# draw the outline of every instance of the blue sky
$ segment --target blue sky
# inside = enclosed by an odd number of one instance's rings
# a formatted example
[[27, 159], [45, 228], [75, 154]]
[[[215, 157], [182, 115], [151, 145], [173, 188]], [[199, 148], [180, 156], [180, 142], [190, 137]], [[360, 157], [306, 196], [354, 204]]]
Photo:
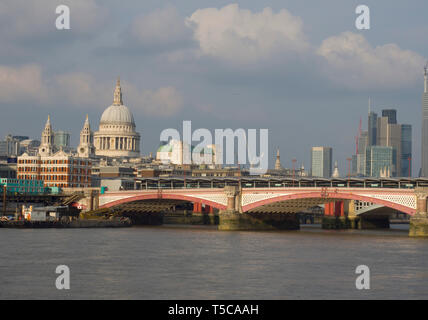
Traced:
[[[357, 1], [328, 0], [324, 1], [205, 1], [201, 0], [165, 1], [105, 1], [83, 0], [63, 1], [7, 0], [0, 3], [0, 105], [1, 111], [0, 134], [28, 135], [38, 139], [49, 113], [55, 130], [69, 130], [75, 145], [87, 112], [93, 129], [97, 130], [102, 111], [111, 104], [116, 77], [120, 74], [125, 104], [133, 111], [138, 130], [142, 136], [142, 149], [144, 154], [157, 150], [160, 132], [166, 128], [181, 128], [183, 120], [192, 120], [192, 128], [266, 128], [270, 130], [269, 145], [272, 165], [276, 146], [280, 147], [283, 166], [291, 168], [293, 157], [309, 168], [310, 146], [325, 145], [334, 147], [333, 156], [343, 174], [346, 169], [346, 160], [355, 150], [354, 138], [358, 130], [359, 118], [363, 117], [363, 130], [366, 126], [368, 97], [372, 97], [372, 109], [379, 112], [384, 108], [398, 108], [398, 122], [413, 124], [413, 143], [414, 175], [420, 167], [421, 96], [423, 88], [423, 66], [427, 56], [428, 44], [427, 2]], [[68, 4], [71, 11], [71, 30], [58, 31], [55, 27], [55, 7], [60, 4]], [[369, 6], [371, 14], [371, 29], [362, 31], [355, 29], [355, 7], [361, 3]]]

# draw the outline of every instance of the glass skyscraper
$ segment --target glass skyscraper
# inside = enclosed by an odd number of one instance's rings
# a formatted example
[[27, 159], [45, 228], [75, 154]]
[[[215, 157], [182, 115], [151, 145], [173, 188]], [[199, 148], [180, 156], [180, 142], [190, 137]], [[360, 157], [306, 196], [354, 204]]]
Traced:
[[61, 147], [66, 148], [70, 146], [70, 134], [66, 132], [62, 131], [58, 131], [54, 133], [54, 145], [58, 147], [59, 148]]
[[369, 146], [374, 145], [376, 145], [377, 141], [377, 114], [373, 112], [369, 112], [368, 119], [368, 144]]
[[391, 173], [393, 165], [393, 148], [389, 146], [369, 146], [366, 150], [366, 176], [373, 177], [380, 177], [382, 172]]

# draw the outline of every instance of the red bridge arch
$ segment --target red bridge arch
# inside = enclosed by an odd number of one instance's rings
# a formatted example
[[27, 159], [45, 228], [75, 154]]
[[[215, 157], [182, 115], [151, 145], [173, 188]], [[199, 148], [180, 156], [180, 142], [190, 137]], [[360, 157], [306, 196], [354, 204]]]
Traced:
[[368, 202], [385, 206], [402, 212], [412, 216], [416, 213], [417, 210], [406, 206], [394, 203], [389, 201], [367, 196], [357, 195], [359, 194], [340, 192], [341, 193], [330, 192], [326, 193], [320, 192], [309, 192], [305, 193], [299, 193], [287, 195], [279, 195], [279, 196], [257, 201], [242, 207], [242, 211], [246, 212], [250, 210], [261, 206], [278, 202], [290, 200], [305, 199], [312, 199], [317, 198], [321, 199], [342, 200], [356, 200]]
[[152, 193], [148, 194], [143, 194], [129, 197], [109, 202], [105, 204], [100, 206], [100, 208], [108, 208], [122, 204], [137, 201], [145, 200], [162, 199], [181, 200], [208, 205], [219, 210], [223, 210], [227, 208], [227, 206], [220, 204], [216, 202], [192, 196], [182, 195], [184, 194], [160, 193]]

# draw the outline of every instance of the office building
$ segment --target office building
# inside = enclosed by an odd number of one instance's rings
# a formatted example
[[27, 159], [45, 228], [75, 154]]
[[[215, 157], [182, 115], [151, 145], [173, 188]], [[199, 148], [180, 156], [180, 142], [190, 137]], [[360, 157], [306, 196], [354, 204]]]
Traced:
[[62, 148], [65, 149], [70, 147], [70, 134], [66, 132], [62, 131], [58, 131], [54, 133], [54, 144], [58, 149]]
[[7, 157], [15, 157], [19, 155], [20, 147], [20, 139], [17, 138], [10, 135], [7, 135], [3, 141], [0, 141], [0, 156]]
[[391, 124], [397, 124], [397, 113], [396, 109], [386, 109], [382, 110], [382, 117], [386, 117], [388, 119], [388, 123]]
[[366, 150], [366, 176], [373, 177], [381, 177], [382, 172], [384, 177], [385, 175], [390, 176], [392, 171], [393, 164], [392, 159], [393, 161], [393, 148], [390, 146], [369, 146]]
[[312, 147], [311, 157], [312, 171], [312, 177], [319, 177], [330, 178], [332, 175], [332, 147]]
[[374, 145], [376, 145], [377, 139], [377, 114], [373, 112], [369, 111], [368, 120], [368, 144], [369, 146]]
[[407, 124], [402, 124], [401, 127], [401, 172], [400, 176], [403, 177], [411, 176], [412, 170], [412, 126]]
[[41, 155], [31, 156], [25, 153], [22, 156], [18, 157], [17, 174], [17, 179], [32, 180], [43, 180], [45, 185], [49, 187], [76, 187], [80, 188], [85, 187], [91, 187], [91, 170], [92, 164], [90, 159], [75, 157], [62, 151], [59, 151], [52, 155]]

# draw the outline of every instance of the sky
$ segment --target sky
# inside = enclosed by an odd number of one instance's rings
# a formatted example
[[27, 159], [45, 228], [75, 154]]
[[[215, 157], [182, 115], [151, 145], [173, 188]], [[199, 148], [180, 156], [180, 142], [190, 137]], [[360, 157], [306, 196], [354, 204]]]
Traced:
[[[195, 0], [166, 1], [158, 0], [68, 0], [1, 0], [0, 5], [0, 135], [25, 135], [39, 139], [49, 113], [54, 130], [70, 131], [73, 145], [78, 145], [79, 135], [87, 113], [93, 130], [97, 131], [101, 113], [113, 102], [113, 92], [117, 76], [121, 79], [124, 104], [131, 110], [142, 139], [142, 153], [146, 155], [157, 150], [161, 131], [167, 128], [181, 129], [184, 120], [192, 120], [192, 129], [269, 129], [269, 153], [271, 166], [275, 162], [276, 148], [280, 148], [282, 166], [292, 167], [292, 158], [309, 169], [311, 146], [333, 146], [333, 159], [338, 162], [340, 172], [345, 176], [347, 169], [346, 159], [355, 153], [355, 143], [360, 117], [363, 122], [363, 131], [367, 129], [368, 98], [372, 100], [372, 110], [380, 113], [383, 108], [397, 108], [399, 122], [413, 125], [413, 174], [417, 175], [420, 165], [421, 106], [423, 87], [423, 68], [428, 56], [428, 24], [426, 16], [428, 2], [424, 0], [410, 2], [381, 0], [352, 1], [334, 0], [315, 1], [289, 0], [247, 0], [243, 1]], [[356, 7], [362, 3], [370, 8], [370, 30], [359, 30], [355, 27]], [[70, 7], [70, 30], [56, 30], [56, 7], [62, 3]]]

